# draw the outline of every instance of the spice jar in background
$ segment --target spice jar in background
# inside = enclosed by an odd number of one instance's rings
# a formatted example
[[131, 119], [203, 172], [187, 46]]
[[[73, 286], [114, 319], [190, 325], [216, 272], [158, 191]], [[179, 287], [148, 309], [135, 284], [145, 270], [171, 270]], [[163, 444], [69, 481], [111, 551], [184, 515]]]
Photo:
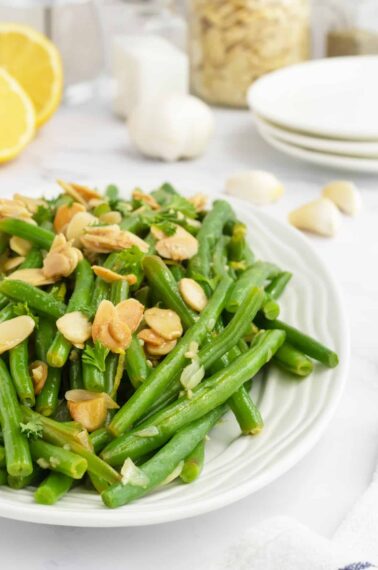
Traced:
[[239, 107], [246, 106], [246, 96], [248, 88], [254, 80], [266, 73], [284, 66], [308, 59], [310, 48], [310, 9], [308, 0], [189, 0], [189, 50], [191, 62], [191, 82], [193, 91], [209, 103]]

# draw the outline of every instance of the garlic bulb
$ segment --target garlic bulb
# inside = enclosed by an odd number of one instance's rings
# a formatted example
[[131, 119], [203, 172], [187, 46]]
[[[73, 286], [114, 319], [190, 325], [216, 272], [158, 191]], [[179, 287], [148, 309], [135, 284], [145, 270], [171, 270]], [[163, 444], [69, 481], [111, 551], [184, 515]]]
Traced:
[[249, 201], [256, 205], [266, 205], [276, 201], [284, 194], [284, 187], [274, 175], [266, 171], [252, 170], [239, 172], [230, 177], [226, 182], [226, 193]]
[[180, 94], [170, 94], [148, 99], [141, 103], [132, 111], [128, 124], [130, 138], [133, 143], [142, 154], [167, 161], [175, 161], [181, 158], [193, 158], [202, 154], [206, 148], [214, 129], [214, 120], [213, 115], [209, 107], [199, 99], [193, 96]]
[[341, 216], [337, 208], [333, 202], [327, 198], [321, 198], [304, 205], [289, 214], [289, 221], [291, 224], [299, 229], [304, 230], [324, 236], [331, 237], [335, 235], [341, 224]]
[[361, 206], [361, 198], [360, 193], [356, 186], [353, 182], [349, 181], [338, 180], [328, 183], [323, 189], [322, 196], [329, 199], [343, 212], [348, 215], [353, 216], [357, 214]]

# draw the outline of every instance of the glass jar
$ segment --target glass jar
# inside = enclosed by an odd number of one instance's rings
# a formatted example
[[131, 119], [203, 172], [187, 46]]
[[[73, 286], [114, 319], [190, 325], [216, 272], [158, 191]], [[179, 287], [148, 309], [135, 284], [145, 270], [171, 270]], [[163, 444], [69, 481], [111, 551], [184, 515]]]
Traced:
[[281, 67], [308, 59], [310, 50], [310, 12], [308, 0], [189, 0], [189, 25], [190, 29], [189, 50], [191, 62], [191, 81], [193, 91], [209, 103], [239, 107], [245, 107], [247, 90], [252, 82], [264, 74]]
[[359, 55], [378, 54], [378, 0], [335, 0], [328, 3], [330, 18], [329, 27], [326, 39], [326, 52], [329, 57]]

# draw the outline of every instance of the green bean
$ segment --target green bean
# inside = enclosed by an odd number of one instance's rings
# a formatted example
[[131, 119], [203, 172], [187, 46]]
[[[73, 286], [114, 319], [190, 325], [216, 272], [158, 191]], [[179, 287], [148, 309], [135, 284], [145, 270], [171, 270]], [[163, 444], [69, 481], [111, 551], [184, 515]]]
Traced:
[[105, 377], [104, 373], [95, 366], [87, 362], [82, 361], [82, 374], [84, 389], [95, 392], [105, 392]]
[[0, 323], [7, 321], [14, 317], [14, 304], [10, 302], [4, 308], [0, 310]]
[[171, 265], [169, 268], [169, 269], [173, 276], [176, 282], [178, 282], [182, 279], [186, 277], [186, 272], [182, 265]]
[[0, 358], [0, 422], [2, 429], [6, 454], [6, 465], [8, 474], [15, 476], [28, 476], [33, 470], [28, 442], [20, 427], [21, 418], [21, 414], [16, 392], [7, 368], [3, 360]]
[[55, 237], [54, 233], [38, 226], [19, 219], [11, 218], [5, 218], [0, 221], [0, 231], [2, 231], [13, 236], [17, 236], [31, 242], [42, 249], [49, 250]]
[[320, 362], [326, 366], [331, 368], [336, 367], [339, 361], [337, 354], [316, 340], [293, 327], [279, 320], [270, 321], [259, 316], [257, 323], [261, 328], [266, 329], [281, 330], [286, 332], [287, 342], [306, 355]]
[[227, 222], [234, 219], [234, 214], [230, 205], [226, 201], [220, 200], [216, 200], [211, 211], [204, 217], [201, 228], [197, 234], [198, 246], [198, 251], [196, 255], [189, 260], [189, 272], [190, 276], [197, 280], [201, 280], [201, 278], [209, 279], [211, 276], [211, 268], [212, 254], [216, 244], [222, 235], [223, 229]]
[[284, 271], [279, 273], [271, 282], [266, 288], [266, 292], [270, 295], [271, 298], [276, 300], [281, 296], [292, 277], [292, 273]]
[[9, 237], [6, 233], [2, 232], [0, 232], [0, 255], [4, 254], [6, 251], [8, 247], [9, 243]]
[[[131, 431], [119, 437], [106, 446], [101, 454], [102, 458], [111, 465], [120, 465], [126, 457], [135, 458], [151, 451], [162, 445], [179, 429], [202, 416], [228, 400], [245, 382], [254, 377], [263, 365], [267, 363], [282, 344], [286, 335], [281, 331], [266, 331], [260, 335], [252, 348], [246, 353], [240, 356], [226, 368], [203, 381], [193, 390], [191, 400], [184, 396]], [[156, 435], [145, 437], [141, 436], [139, 432], [143, 429], [153, 426], [159, 431]]]
[[249, 435], [247, 434], [256, 435], [263, 429], [264, 423], [261, 414], [259, 410], [252, 400], [248, 391], [244, 385], [229, 399], [229, 404], [232, 410], [237, 417], [238, 422], [241, 428], [243, 434]]
[[88, 466], [87, 461], [82, 457], [64, 448], [56, 446], [41, 440], [32, 440], [30, 443], [30, 449], [33, 459], [41, 468], [53, 470], [73, 478], [74, 479], [81, 479], [86, 471]]
[[266, 319], [273, 320], [277, 319], [280, 313], [280, 308], [277, 302], [273, 299], [266, 295], [266, 298], [263, 305], [262, 310], [263, 313]]
[[70, 359], [69, 375], [70, 385], [70, 389], [83, 389], [84, 387], [82, 375], [81, 359], [80, 358], [79, 352], [75, 350], [71, 352]]
[[226, 410], [226, 406], [220, 406], [203, 417], [185, 427], [177, 432], [169, 442], [149, 460], [140, 467], [146, 478], [146, 486], [137, 486], [131, 483], [125, 484], [120, 483], [113, 485], [103, 492], [101, 496], [106, 506], [113, 508], [126, 504], [144, 495], [164, 482], [164, 481], [175, 469], [193, 450], [222, 416]]
[[48, 476], [38, 487], [34, 494], [35, 501], [40, 504], [48, 505], [52, 505], [59, 501], [71, 488], [74, 480], [72, 477], [58, 472], [51, 472]]
[[5, 448], [2, 446], [0, 446], [0, 468], [2, 468], [6, 466], [6, 461]]
[[189, 455], [185, 459], [183, 468], [180, 475], [181, 482], [188, 484], [194, 482], [200, 475], [202, 471], [204, 465], [205, 455], [205, 439], [202, 439]]
[[[46, 381], [36, 400], [36, 410], [45, 416], [49, 416], [53, 414], [57, 408], [59, 391], [61, 383], [61, 370], [48, 366], [48, 373]], [[48, 349], [52, 339], [56, 332], [55, 324], [50, 320], [42, 317], [39, 321], [39, 326], [35, 335], [35, 348], [38, 359], [44, 362], [47, 362]]]
[[7, 484], [8, 476], [6, 469], [0, 468], [0, 486], [2, 486]]
[[29, 344], [28, 339], [26, 339], [9, 351], [9, 362], [11, 374], [18, 396], [21, 402], [22, 403], [29, 406], [34, 406], [35, 402], [34, 386], [29, 371]]
[[136, 334], [133, 334], [131, 343], [126, 351], [125, 358], [125, 368], [129, 379], [132, 385], [135, 389], [147, 379], [151, 372], [151, 368], [148, 364], [144, 350]]
[[[75, 273], [75, 286], [74, 291], [69, 301], [67, 308], [68, 313], [76, 311], [88, 312], [91, 299], [91, 294], [94, 278], [90, 263], [86, 259], [82, 259], [78, 264]], [[47, 359], [49, 365], [56, 368], [63, 368], [68, 359], [72, 345], [58, 330], [48, 352]]]
[[6, 279], [0, 282], [0, 292], [9, 298], [16, 301], [28, 304], [30, 308], [43, 315], [57, 319], [64, 315], [66, 311], [66, 307], [64, 303], [56, 299], [50, 294], [23, 281]]
[[181, 340], [166, 358], [153, 370], [148, 378], [141, 384], [137, 390], [117, 413], [110, 424], [109, 429], [112, 434], [119, 435], [125, 431], [147, 411], [149, 407], [156, 398], [179, 372], [186, 360], [185, 354], [188, 350], [190, 344], [194, 341], [200, 344], [207, 334], [213, 329], [223, 309], [232, 281], [229, 277], [225, 277], [219, 284], [213, 295], [194, 326], [189, 329]]
[[172, 274], [162, 259], [157, 256], [145, 256], [143, 260], [143, 269], [148, 282], [152, 290], [156, 293], [158, 297], [165, 305], [178, 314], [182, 322], [184, 328], [186, 329], [192, 326], [194, 321], [195, 313], [189, 309], [183, 300], [179, 292], [177, 284]]
[[110, 301], [115, 305], [127, 299], [129, 294], [129, 286], [128, 281], [120, 280], [112, 283], [110, 293]]
[[81, 436], [83, 431], [75, 432], [75, 426], [64, 424], [43, 416], [35, 412], [24, 406], [21, 407], [24, 422], [34, 421], [41, 425], [43, 429], [43, 439], [49, 443], [57, 446], [68, 447], [74, 453], [86, 459], [88, 466], [88, 472], [94, 474], [110, 483], [114, 483], [121, 479], [119, 475], [113, 468], [98, 457], [89, 449], [83, 445]]
[[227, 245], [230, 239], [228, 236], [221, 236], [214, 248], [214, 252], [213, 257], [212, 264], [214, 275], [218, 278], [220, 278], [227, 274], [232, 274], [230, 269], [228, 265], [227, 250]]
[[94, 451], [95, 453], [99, 453], [111, 439], [111, 437], [109, 433], [105, 427], [96, 430], [90, 434], [90, 440], [93, 446]]
[[312, 373], [314, 366], [312, 361], [306, 356], [287, 342], [285, 342], [275, 355], [274, 361], [280, 368], [297, 376], [306, 377]]
[[39, 483], [43, 477], [43, 470], [37, 465], [33, 465], [33, 471], [29, 475], [25, 476], [16, 476], [8, 475], [8, 484], [11, 489], [19, 490], [29, 486], [32, 486]]
[[43, 264], [43, 257], [40, 249], [33, 247], [28, 253], [23, 263], [21, 264], [20, 265], [18, 269], [41, 268]]
[[258, 261], [251, 267], [244, 272], [235, 283], [230, 293], [226, 308], [230, 312], [235, 312], [238, 307], [242, 305], [247, 291], [252, 286], [263, 286], [267, 279], [273, 278], [279, 271], [278, 267], [270, 263]]

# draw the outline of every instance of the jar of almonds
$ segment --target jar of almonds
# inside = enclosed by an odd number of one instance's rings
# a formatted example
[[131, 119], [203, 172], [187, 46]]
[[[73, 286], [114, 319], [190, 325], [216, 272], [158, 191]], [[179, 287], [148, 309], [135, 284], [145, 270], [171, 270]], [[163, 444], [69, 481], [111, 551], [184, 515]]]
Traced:
[[189, 0], [189, 8], [191, 75], [192, 89], [196, 94], [210, 103], [238, 107], [246, 107], [246, 96], [248, 88], [252, 82], [264, 74], [278, 68], [305, 60], [309, 57], [310, 45], [310, 29], [309, 0]]

